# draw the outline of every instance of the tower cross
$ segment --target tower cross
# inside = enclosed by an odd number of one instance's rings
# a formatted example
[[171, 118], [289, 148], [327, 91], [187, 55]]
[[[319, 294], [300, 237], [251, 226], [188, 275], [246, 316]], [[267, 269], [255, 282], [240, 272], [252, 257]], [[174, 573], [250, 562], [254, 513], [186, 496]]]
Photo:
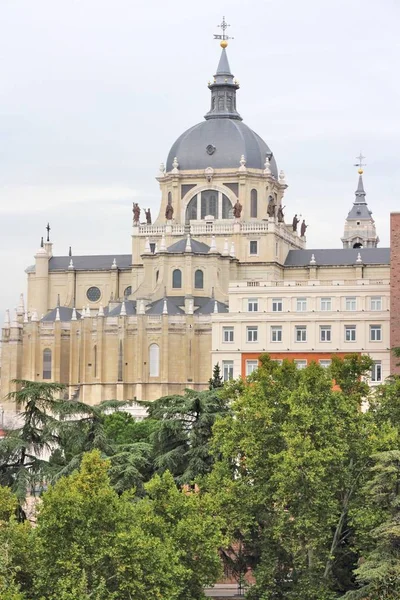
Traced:
[[358, 161], [358, 163], [355, 163], [354, 167], [355, 166], [359, 167], [359, 172], [361, 175], [363, 171], [363, 167], [366, 166], [366, 162], [365, 164], [363, 161], [366, 157], [362, 155], [362, 152], [360, 152], [359, 156], [356, 157]]
[[[222, 30], [222, 34], [214, 34], [214, 39], [222, 40], [225, 44], [225, 48], [227, 44], [227, 40], [231, 39], [235, 39], [234, 38], [227, 35], [226, 32], [227, 28], [231, 25], [227, 23], [224, 15], [222, 21], [218, 26]], [[221, 45], [222, 46], [222, 42]]]
[[49, 224], [49, 222], [46, 227], [47, 233], [47, 242], [51, 241], [50, 240], [50, 232], [51, 228]]

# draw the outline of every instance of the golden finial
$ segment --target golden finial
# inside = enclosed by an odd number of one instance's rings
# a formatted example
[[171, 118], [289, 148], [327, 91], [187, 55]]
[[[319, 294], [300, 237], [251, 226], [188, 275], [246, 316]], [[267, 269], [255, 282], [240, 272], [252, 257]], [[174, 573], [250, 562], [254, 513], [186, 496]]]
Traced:
[[360, 154], [360, 155], [356, 157], [358, 159], [358, 163], [355, 163], [354, 167], [355, 166], [359, 167], [358, 170], [359, 175], [362, 175], [364, 171], [363, 170], [363, 166], [366, 166], [364, 162], [363, 164], [363, 161], [366, 157], [362, 155], [361, 151]]
[[221, 40], [220, 45], [222, 49], [225, 49], [228, 45], [228, 40], [233, 38], [225, 34], [226, 30], [230, 25], [226, 22], [225, 18], [224, 16], [220, 25], [218, 25], [222, 30], [222, 34], [214, 34], [214, 39], [218, 39]]

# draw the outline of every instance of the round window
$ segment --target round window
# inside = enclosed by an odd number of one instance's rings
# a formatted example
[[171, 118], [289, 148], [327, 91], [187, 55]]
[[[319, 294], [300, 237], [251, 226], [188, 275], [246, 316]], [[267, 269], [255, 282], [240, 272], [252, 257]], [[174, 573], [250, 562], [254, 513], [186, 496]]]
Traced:
[[133, 287], [129, 286], [125, 289], [124, 293], [124, 297], [126, 298], [132, 294], [132, 288]]
[[101, 295], [101, 292], [99, 288], [94, 286], [88, 289], [86, 295], [87, 295], [87, 299], [92, 302], [96, 302], [100, 299]]

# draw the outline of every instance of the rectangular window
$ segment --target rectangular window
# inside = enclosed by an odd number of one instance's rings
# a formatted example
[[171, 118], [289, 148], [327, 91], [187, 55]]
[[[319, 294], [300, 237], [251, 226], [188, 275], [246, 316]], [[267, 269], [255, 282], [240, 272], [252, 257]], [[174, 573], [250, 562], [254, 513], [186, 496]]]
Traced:
[[320, 325], [320, 342], [331, 342], [331, 326], [322, 325], [321, 327]]
[[246, 363], [246, 376], [248, 376], [252, 374], [258, 367], [258, 361], [256, 360], [247, 360]]
[[298, 342], [306, 342], [307, 340], [307, 327], [305, 326], [296, 326], [295, 329], [295, 341]]
[[248, 311], [251, 312], [257, 312], [258, 310], [258, 299], [248, 299]]
[[307, 366], [307, 360], [294, 360], [294, 362], [296, 366], [297, 369], [301, 370], [306, 368]]
[[283, 310], [283, 302], [281, 298], [277, 299], [273, 299], [272, 302], [272, 311], [275, 312], [282, 312]]
[[377, 383], [382, 381], [382, 366], [381, 361], [375, 361], [372, 367], [371, 372], [371, 382]]
[[258, 327], [256, 326], [248, 326], [247, 329], [247, 341], [250, 342], [257, 342], [258, 340]]
[[258, 242], [256, 241], [250, 241], [250, 255], [257, 255], [258, 253]]
[[226, 360], [228, 361], [222, 361], [222, 370], [223, 380], [226, 381], [233, 379], [233, 361], [232, 361]]
[[307, 299], [305, 298], [297, 298], [296, 303], [296, 310], [299, 312], [303, 312], [307, 311]]
[[331, 360], [329, 359], [320, 359], [319, 362], [320, 366], [324, 368], [327, 368], [331, 366]]
[[155, 254], [153, 253], [155, 253], [156, 243], [154, 242], [150, 242], [150, 249], [151, 253]]
[[345, 302], [345, 310], [348, 311], [356, 311], [356, 297], [346, 297]]
[[381, 325], [370, 325], [370, 340], [371, 342], [375, 342], [382, 341], [382, 334]]
[[375, 297], [371, 297], [370, 302], [370, 310], [373, 311], [378, 311], [382, 310], [382, 298], [377, 296]]
[[332, 302], [330, 297], [325, 297], [327, 298], [321, 298], [320, 301], [320, 310], [323, 311], [331, 311], [332, 309]]
[[356, 326], [354, 325], [348, 325], [350, 326], [345, 326], [345, 341], [348, 342], [355, 342], [356, 340]]
[[235, 341], [234, 340], [234, 328], [232, 327], [223, 327], [223, 342], [227, 342], [226, 343]]
[[282, 342], [282, 327], [280, 326], [271, 326], [271, 342]]

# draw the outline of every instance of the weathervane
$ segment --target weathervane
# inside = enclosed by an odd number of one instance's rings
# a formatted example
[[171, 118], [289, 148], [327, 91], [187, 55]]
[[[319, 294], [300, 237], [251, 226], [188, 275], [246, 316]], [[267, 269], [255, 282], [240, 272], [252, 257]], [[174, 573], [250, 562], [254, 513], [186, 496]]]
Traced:
[[227, 23], [225, 19], [225, 16], [223, 16], [222, 22], [217, 26], [222, 29], [222, 34], [214, 34], [214, 39], [216, 39], [221, 40], [220, 44], [222, 48], [226, 48], [228, 44], [228, 40], [231, 39], [235, 39], [232, 37], [227, 35], [226, 32], [227, 28], [231, 25]]
[[363, 174], [363, 167], [366, 166], [366, 162], [365, 164], [363, 161], [366, 157], [362, 155], [362, 152], [360, 152], [360, 155], [356, 157], [359, 162], [353, 165], [359, 167], [358, 172], [360, 175]]

